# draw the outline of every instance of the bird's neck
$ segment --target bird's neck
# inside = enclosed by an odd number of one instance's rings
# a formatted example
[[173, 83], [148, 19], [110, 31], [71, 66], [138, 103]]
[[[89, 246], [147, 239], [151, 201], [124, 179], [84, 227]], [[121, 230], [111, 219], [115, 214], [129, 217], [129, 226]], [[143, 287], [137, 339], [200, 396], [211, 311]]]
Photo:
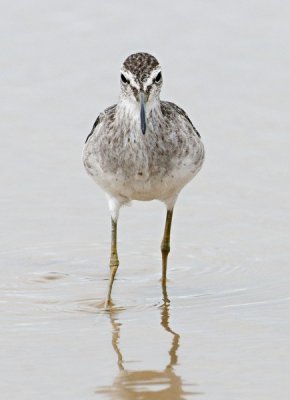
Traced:
[[[121, 120], [130, 120], [131, 122], [140, 121], [140, 103], [134, 100], [126, 98], [120, 98], [117, 107], [117, 118]], [[159, 98], [156, 98], [145, 103], [145, 114], [147, 118], [150, 116], [161, 113], [161, 104]]]

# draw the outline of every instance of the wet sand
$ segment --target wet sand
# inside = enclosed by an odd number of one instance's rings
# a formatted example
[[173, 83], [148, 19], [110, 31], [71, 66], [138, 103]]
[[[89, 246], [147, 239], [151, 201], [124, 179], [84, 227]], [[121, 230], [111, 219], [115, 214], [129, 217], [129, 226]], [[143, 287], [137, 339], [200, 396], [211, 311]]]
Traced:
[[[290, 366], [289, 335], [290, 273], [289, 218], [290, 212], [289, 64], [290, 58], [288, 48], [290, 7], [286, 1], [276, 1], [234, 3], [222, 1], [215, 4], [203, 2], [176, 4], [149, 1], [142, 5], [143, 18], [133, 1], [102, 5], [89, 0], [83, 6], [64, 1], [41, 4], [33, 1], [8, 3], [2, 9], [1, 34], [6, 55], [1, 64], [1, 85], [2, 89], [0, 167], [1, 173], [0, 216], [1, 264], [0, 303], [1, 349], [0, 372], [1, 400], [63, 399], [131, 399], [288, 400], [290, 391], [289, 374]], [[119, 248], [120, 266], [113, 294], [114, 306], [109, 313], [103, 309], [108, 273], [110, 220], [104, 195], [86, 175], [81, 164], [82, 146], [98, 112], [115, 101], [118, 95], [119, 65], [129, 53], [140, 50], [150, 51], [158, 57], [163, 67], [164, 80], [163, 99], [174, 101], [186, 110], [201, 133], [207, 152], [203, 170], [181, 194], [174, 215], [166, 301], [160, 282], [161, 267], [160, 244], [165, 216], [164, 206], [157, 202], [141, 203], [122, 209], [119, 226]]]

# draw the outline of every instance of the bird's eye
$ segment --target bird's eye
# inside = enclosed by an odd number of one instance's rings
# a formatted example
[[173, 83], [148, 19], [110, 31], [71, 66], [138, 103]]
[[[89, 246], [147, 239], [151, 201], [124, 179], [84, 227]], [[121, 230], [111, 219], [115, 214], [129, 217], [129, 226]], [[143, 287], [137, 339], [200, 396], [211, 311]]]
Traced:
[[161, 80], [162, 76], [161, 72], [159, 72], [155, 78], [156, 79], [153, 81], [158, 82]]
[[121, 74], [121, 79], [123, 83], [129, 83], [129, 82], [123, 74]]

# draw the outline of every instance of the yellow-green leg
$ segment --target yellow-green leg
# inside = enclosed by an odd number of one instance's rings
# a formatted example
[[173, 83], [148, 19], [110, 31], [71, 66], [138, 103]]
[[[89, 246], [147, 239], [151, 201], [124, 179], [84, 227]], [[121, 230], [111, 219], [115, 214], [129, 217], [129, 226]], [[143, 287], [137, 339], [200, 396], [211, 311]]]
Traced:
[[166, 220], [163, 238], [161, 245], [162, 259], [162, 287], [166, 289], [166, 283], [167, 263], [168, 255], [170, 251], [170, 239], [171, 225], [172, 221], [173, 209], [171, 210], [167, 210]]
[[110, 267], [110, 277], [108, 291], [106, 300], [105, 307], [109, 306], [111, 302], [111, 296], [112, 288], [115, 276], [119, 265], [119, 261], [117, 251], [117, 222], [112, 219], [111, 220], [112, 227], [111, 234], [111, 246]]

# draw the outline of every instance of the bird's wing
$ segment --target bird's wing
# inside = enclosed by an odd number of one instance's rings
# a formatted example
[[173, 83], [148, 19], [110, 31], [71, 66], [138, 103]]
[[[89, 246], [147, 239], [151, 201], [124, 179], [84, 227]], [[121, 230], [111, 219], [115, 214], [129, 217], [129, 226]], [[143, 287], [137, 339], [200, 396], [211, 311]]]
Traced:
[[85, 141], [86, 144], [88, 140], [93, 133], [100, 120], [100, 115], [99, 115], [94, 123], [92, 128], [91, 131], [87, 137]]
[[88, 140], [94, 132], [97, 126], [105, 114], [107, 114], [113, 111], [115, 111], [116, 105], [116, 104], [107, 108], [100, 114], [99, 115], [94, 123], [92, 128], [89, 134], [86, 139], [85, 143], [87, 143]]
[[166, 109], [166, 103], [170, 105], [172, 107], [189, 122], [197, 136], [200, 138], [200, 134], [199, 133], [195, 127], [185, 111], [174, 103], [165, 101], [162, 101], [161, 104], [163, 105], [163, 109], [167, 110]]

